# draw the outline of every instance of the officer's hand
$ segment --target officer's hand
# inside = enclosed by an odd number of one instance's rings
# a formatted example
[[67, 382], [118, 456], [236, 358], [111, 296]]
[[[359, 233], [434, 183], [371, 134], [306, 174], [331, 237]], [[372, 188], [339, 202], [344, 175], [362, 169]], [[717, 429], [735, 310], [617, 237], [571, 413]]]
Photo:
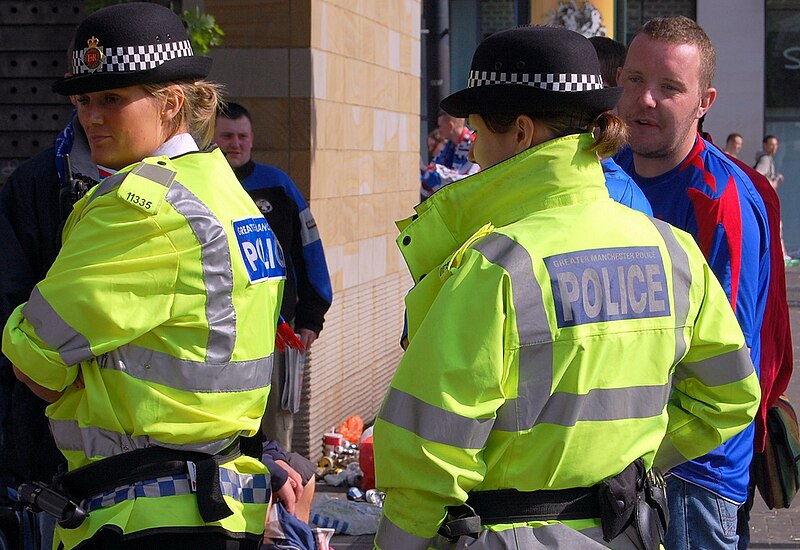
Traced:
[[299, 331], [298, 336], [303, 344], [306, 351], [308, 351], [313, 342], [317, 339], [318, 334], [309, 329], [301, 328]]
[[288, 475], [287, 483], [283, 486], [290, 486], [294, 493], [295, 501], [299, 501], [302, 495], [304, 488], [301, 475], [286, 462], [282, 460], [276, 460], [275, 463], [286, 471]]
[[296, 496], [292, 486], [292, 481], [290, 477], [277, 492], [273, 496], [274, 501], [282, 502], [287, 511], [291, 514], [295, 513]]

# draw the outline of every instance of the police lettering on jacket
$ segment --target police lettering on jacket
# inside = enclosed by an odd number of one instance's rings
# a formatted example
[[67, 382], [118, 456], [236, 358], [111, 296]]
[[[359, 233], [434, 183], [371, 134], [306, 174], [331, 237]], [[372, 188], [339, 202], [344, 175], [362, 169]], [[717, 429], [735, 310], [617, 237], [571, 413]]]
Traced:
[[607, 248], [572, 252], [548, 257], [544, 261], [551, 278], [558, 326], [565, 327], [597, 322], [642, 318], [670, 316], [670, 306], [662, 257], [659, 248], [644, 247]]
[[272, 279], [282, 279], [286, 277], [285, 261], [282, 250], [271, 228], [264, 218], [257, 218], [253, 217], [234, 220], [233, 226], [243, 260], [251, 283], [255, 283]]

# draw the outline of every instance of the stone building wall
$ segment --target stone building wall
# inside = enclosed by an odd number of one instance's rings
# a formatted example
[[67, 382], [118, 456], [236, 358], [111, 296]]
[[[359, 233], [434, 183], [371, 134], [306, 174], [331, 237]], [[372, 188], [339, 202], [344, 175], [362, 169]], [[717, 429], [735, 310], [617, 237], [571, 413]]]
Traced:
[[321, 434], [354, 413], [370, 421], [375, 415], [400, 356], [399, 337], [402, 328], [403, 296], [411, 284], [394, 241], [397, 231], [393, 221], [410, 215], [418, 199], [420, 84], [420, 0], [357, 2], [346, 0], [206, 0], [203, 5], [225, 31], [224, 47], [215, 49], [212, 77], [226, 84], [230, 98], [240, 102], [253, 112], [255, 136], [254, 160], [278, 166], [288, 172], [308, 200], [317, 222], [331, 273], [334, 297], [321, 337], [311, 349], [306, 375], [303, 407], [296, 419], [295, 447], [297, 451], [319, 456]]

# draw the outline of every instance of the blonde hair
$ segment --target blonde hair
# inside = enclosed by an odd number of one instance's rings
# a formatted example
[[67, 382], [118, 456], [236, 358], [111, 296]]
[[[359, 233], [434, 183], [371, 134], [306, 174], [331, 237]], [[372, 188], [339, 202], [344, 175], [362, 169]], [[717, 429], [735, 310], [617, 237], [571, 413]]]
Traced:
[[[622, 120], [611, 112], [603, 112], [597, 115], [582, 113], [562, 113], [534, 114], [522, 113], [549, 128], [553, 134], [552, 139], [572, 134], [594, 132], [595, 140], [587, 150], [595, 152], [604, 157], [611, 156], [627, 143], [628, 129]], [[488, 129], [495, 133], [505, 133], [511, 129], [519, 114], [484, 114], [480, 115]]]
[[171, 92], [169, 87], [175, 85], [181, 88], [185, 98], [180, 110], [170, 121], [170, 137], [187, 130], [193, 137], [201, 150], [208, 146], [213, 141], [215, 119], [218, 106], [221, 102], [222, 85], [209, 81], [201, 80], [190, 82], [177, 82], [146, 84], [143, 85], [144, 90], [162, 104], [168, 102]]

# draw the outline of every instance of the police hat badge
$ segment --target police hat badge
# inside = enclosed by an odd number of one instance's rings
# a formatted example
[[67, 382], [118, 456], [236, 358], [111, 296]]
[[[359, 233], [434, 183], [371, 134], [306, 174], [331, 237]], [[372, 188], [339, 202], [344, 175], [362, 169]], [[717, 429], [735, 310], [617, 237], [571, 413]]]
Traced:
[[98, 47], [99, 43], [99, 39], [93, 36], [87, 40], [87, 47], [83, 54], [83, 65], [91, 72], [96, 71], [102, 64], [104, 57], [103, 51]]

